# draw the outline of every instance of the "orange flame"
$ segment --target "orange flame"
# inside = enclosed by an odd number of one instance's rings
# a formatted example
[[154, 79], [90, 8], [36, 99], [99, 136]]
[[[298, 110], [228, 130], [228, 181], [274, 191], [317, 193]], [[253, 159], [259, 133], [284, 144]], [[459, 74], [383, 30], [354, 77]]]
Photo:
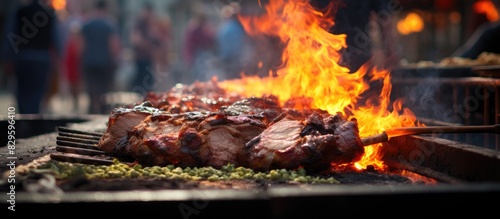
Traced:
[[493, 2], [490, 1], [492, 0], [482, 0], [484, 1], [479, 1], [475, 3], [474, 3], [473, 7], [475, 12], [481, 14], [485, 14], [488, 20], [491, 21], [497, 21], [499, 18], [499, 14]]
[[[248, 76], [242, 75], [241, 79], [230, 80], [220, 82], [220, 86], [229, 92], [235, 92], [246, 97], [272, 95], [279, 98], [281, 104], [291, 99], [306, 100], [302, 102], [296, 102], [296, 108], [317, 108], [325, 110], [332, 114], [339, 112], [352, 118], [357, 119], [361, 137], [377, 134], [390, 127], [413, 126], [416, 119], [411, 111], [402, 107], [403, 103], [399, 100], [391, 105], [390, 101], [391, 85], [389, 72], [385, 70], [373, 69], [366, 64], [357, 71], [351, 74], [349, 69], [338, 64], [341, 56], [340, 50], [346, 47], [346, 34], [335, 35], [327, 31], [334, 23], [333, 19], [316, 10], [305, 0], [272, 0], [265, 6], [266, 14], [259, 17], [240, 17], [240, 20], [249, 34], [266, 34], [279, 37], [286, 46], [282, 54], [283, 67], [277, 71], [277, 75], [262, 78], [257, 76]], [[365, 153], [362, 159], [353, 164], [355, 168], [363, 169], [370, 165], [382, 170], [386, 167], [380, 159], [380, 151], [382, 143], [365, 147]], [[378, 83], [383, 85], [379, 95], [371, 96], [370, 83]], [[388, 111], [392, 106], [393, 112]]]

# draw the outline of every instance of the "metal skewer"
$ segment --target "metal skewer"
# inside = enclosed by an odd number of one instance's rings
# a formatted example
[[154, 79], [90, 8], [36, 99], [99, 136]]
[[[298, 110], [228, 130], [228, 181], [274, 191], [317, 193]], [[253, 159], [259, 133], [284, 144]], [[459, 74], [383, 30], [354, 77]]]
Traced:
[[495, 133], [500, 134], [500, 123], [495, 125], [489, 125], [467, 126], [442, 126], [420, 127], [404, 127], [388, 129], [379, 134], [374, 135], [366, 137], [361, 139], [363, 146], [366, 146], [378, 143], [386, 142], [392, 137], [407, 135], [427, 134], [450, 133]]

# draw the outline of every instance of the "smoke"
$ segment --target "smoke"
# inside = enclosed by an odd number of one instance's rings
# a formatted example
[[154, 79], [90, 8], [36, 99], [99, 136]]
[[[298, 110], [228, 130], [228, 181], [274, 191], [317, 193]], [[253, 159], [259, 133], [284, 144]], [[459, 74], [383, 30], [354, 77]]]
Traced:
[[[453, 77], [437, 74], [438, 70], [424, 69], [421, 70], [431, 73], [425, 76], [414, 74], [409, 69], [406, 73], [404, 70], [394, 71], [394, 89], [396, 94], [406, 99], [406, 103], [411, 110], [419, 117], [423, 117], [437, 119], [444, 122], [457, 123], [464, 123], [469, 120], [482, 123], [484, 115], [493, 113], [494, 103], [494, 85], [487, 83], [486, 79], [484, 84], [479, 82], [473, 83], [465, 77], [461, 77], [457, 76]], [[489, 105], [491, 108], [484, 108]], [[407, 75], [411, 75], [410, 79]]]
[[452, 123], [460, 123], [460, 119], [455, 116], [451, 115], [452, 103], [450, 102], [452, 93], [447, 93], [442, 96], [440, 92], [442, 84], [436, 83], [430, 83], [423, 81], [413, 85], [408, 85], [406, 93], [403, 93], [403, 97], [405, 97], [408, 99], [407, 103], [409, 108], [414, 112], [416, 116], [422, 118], [435, 119], [439, 119], [440, 121]]

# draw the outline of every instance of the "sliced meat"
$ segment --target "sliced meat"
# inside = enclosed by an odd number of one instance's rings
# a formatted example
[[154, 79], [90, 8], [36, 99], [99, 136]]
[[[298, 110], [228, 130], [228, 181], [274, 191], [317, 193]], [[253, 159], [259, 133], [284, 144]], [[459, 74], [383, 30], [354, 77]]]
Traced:
[[203, 140], [199, 153], [200, 158], [203, 164], [214, 167], [219, 168], [227, 164], [233, 164], [236, 166], [248, 166], [248, 161], [244, 149], [246, 143], [261, 133], [266, 128], [265, 124], [258, 120], [245, 116], [223, 116], [219, 115], [219, 116], [209, 118], [203, 121], [200, 125], [200, 135]]
[[[204, 119], [207, 114], [212, 114], [217, 113], [229, 116], [236, 116], [243, 115], [247, 117], [267, 123], [281, 113], [281, 108], [278, 107], [277, 98], [255, 98], [241, 99], [230, 104], [222, 106], [213, 112], [209, 107], [199, 111], [192, 111], [190, 107], [189, 112], [177, 113], [171, 111], [181, 112], [187, 109], [174, 110], [175, 107], [169, 108], [170, 111], [161, 110], [154, 106], [159, 104], [155, 93], [148, 93], [147, 98], [151, 101], [157, 101], [154, 105], [152, 102], [146, 101], [136, 106], [116, 108], [111, 114], [108, 120], [107, 129], [102, 137], [98, 146], [106, 152], [113, 153], [120, 156], [129, 154], [131, 151], [124, 151], [127, 144], [127, 138], [128, 132], [132, 130], [137, 125], [148, 116], [153, 115], [156, 120], [160, 120], [178, 116], [175, 118], [183, 117], [187, 120], [193, 120]], [[150, 131], [151, 127], [139, 132], [142, 132], [156, 135], [160, 133]], [[173, 93], [168, 93], [163, 96], [173, 96]], [[197, 94], [200, 90], [192, 88], [197, 92], [191, 91]], [[179, 122], [185, 120], [176, 120]]]
[[228, 95], [214, 83], [195, 83], [190, 86], [177, 86], [165, 93], [148, 93], [144, 102], [136, 106], [116, 108], [109, 117], [107, 130], [101, 139], [98, 146], [105, 151], [120, 156], [131, 157], [144, 165], [157, 165], [162, 166], [172, 164], [185, 167], [208, 166], [219, 168], [227, 164], [249, 167], [258, 170], [268, 170], [278, 168], [292, 169], [303, 167], [310, 171], [321, 171], [329, 168], [331, 164], [343, 164], [355, 161], [365, 152], [358, 134], [357, 120], [353, 119], [348, 122], [341, 114], [331, 115], [325, 111], [306, 107], [308, 99], [295, 99], [285, 104], [299, 108], [299, 111], [281, 107], [278, 100], [275, 96], [243, 98]]
[[116, 145], [123, 144], [120, 142], [126, 141], [127, 132], [147, 117], [155, 113], [162, 113], [158, 109], [150, 107], [147, 102], [143, 103], [143, 104], [135, 106], [131, 108], [120, 107], [113, 110], [110, 115], [108, 120], [107, 129], [101, 138], [99, 144], [98, 143], [99, 148], [107, 152], [116, 154], [117, 155], [124, 155], [128, 154]]
[[[328, 169], [331, 164], [338, 164], [351, 162], [361, 157], [364, 152], [364, 149], [360, 140], [356, 121], [351, 121], [341, 120], [340, 114], [324, 119], [322, 115], [317, 113], [313, 113], [307, 117], [302, 117], [295, 111], [289, 111], [277, 121], [273, 123], [259, 135], [247, 143], [245, 147], [245, 151], [249, 157], [249, 166], [254, 169], [263, 171], [278, 168], [293, 169], [301, 167], [311, 171], [319, 171]], [[325, 126], [325, 121], [334, 121], [332, 120], [341, 121], [335, 129]]]
[[147, 165], [157, 165], [162, 166], [172, 164], [180, 166], [196, 166], [201, 164], [193, 154], [197, 151], [200, 146], [201, 142], [197, 133], [196, 128], [202, 120], [213, 115], [212, 113], [193, 112], [185, 114], [165, 114], [151, 115], [142, 121], [127, 133], [127, 140], [122, 146], [127, 154], [134, 158], [140, 163]]
[[301, 121], [285, 118], [270, 126], [257, 137], [246, 144], [246, 148], [249, 159], [249, 167], [256, 170], [266, 170], [278, 168], [294, 169], [302, 165], [303, 161], [308, 157], [300, 147], [304, 139], [299, 135], [304, 126]]
[[249, 117], [241, 116], [229, 116], [219, 113], [200, 113], [196, 114], [190, 113], [188, 114], [162, 115], [150, 116], [132, 129], [128, 134], [128, 139], [125, 149], [129, 155], [135, 158], [139, 162], [148, 165], [158, 165], [162, 166], [172, 164], [185, 167], [208, 166], [219, 168], [227, 164], [233, 164], [238, 166], [246, 164], [246, 158], [243, 156], [245, 143], [262, 132], [266, 127], [261, 121]]

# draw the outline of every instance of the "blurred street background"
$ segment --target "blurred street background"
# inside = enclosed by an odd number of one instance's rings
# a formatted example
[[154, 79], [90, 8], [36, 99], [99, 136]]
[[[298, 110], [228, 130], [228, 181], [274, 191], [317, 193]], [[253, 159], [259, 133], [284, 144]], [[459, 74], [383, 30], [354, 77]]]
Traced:
[[[40, 110], [26, 113], [69, 114], [106, 113], [101, 106], [92, 106], [94, 98], [90, 96], [105, 94], [100, 100], [111, 102], [122, 102], [129, 103], [149, 91], [166, 91], [179, 82], [188, 84], [198, 80], [208, 80], [215, 75], [220, 80], [235, 78], [241, 73], [267, 75], [274, 61], [279, 58], [279, 53], [272, 48], [272, 40], [265, 42], [246, 41], [240, 25], [233, 19], [236, 14], [255, 15], [262, 12], [261, 5], [268, 1], [236, 0], [90, 0], [44, 0], [54, 11], [54, 16], [45, 10], [49, 18], [54, 18], [58, 26], [59, 60], [56, 68], [50, 70], [49, 84], [43, 89]], [[437, 61], [449, 56], [472, 35], [481, 24], [498, 20], [498, 13], [490, 1], [480, 0], [438, 0], [434, 1], [419, 0], [415, 1], [400, 1], [400, 10], [391, 14], [392, 18], [387, 25], [394, 29], [394, 38], [400, 58], [400, 62], [416, 62], [422, 60]], [[80, 72], [80, 64], [94, 61], [103, 54], [89, 50], [98, 51], [101, 42], [93, 42], [89, 40], [101, 39], [91, 31], [86, 33], [85, 24], [103, 15], [112, 24], [111, 29], [117, 40], [114, 53], [108, 63], [113, 75], [106, 77], [95, 77], [87, 82], [83, 76], [85, 69], [99, 69], [94, 66], [83, 68]], [[25, 22], [26, 27], [20, 28], [38, 27], [42, 28], [46, 15], [23, 20], [12, 16], [20, 5], [28, 5], [31, 0], [2, 0], [0, 11], [0, 30], [2, 30], [2, 51], [8, 50], [14, 43], [21, 47], [24, 43], [23, 38], [16, 38], [8, 27], [20, 22]], [[1, 67], [0, 74], [0, 115], [4, 115], [8, 106], [18, 106], [15, 98], [16, 80], [26, 79], [14, 77], [13, 73]], [[268, 68], [257, 62], [259, 57], [268, 60]], [[89, 56], [80, 60], [71, 55]], [[8, 60], [3, 56], [0, 64], [5, 65]], [[225, 44], [233, 51], [226, 51], [221, 44]], [[100, 83], [106, 78], [111, 78], [106, 85]], [[105, 42], [101, 45], [113, 46], [114, 42]], [[81, 43], [88, 37], [86, 45]], [[75, 44], [71, 44], [74, 36]]]

